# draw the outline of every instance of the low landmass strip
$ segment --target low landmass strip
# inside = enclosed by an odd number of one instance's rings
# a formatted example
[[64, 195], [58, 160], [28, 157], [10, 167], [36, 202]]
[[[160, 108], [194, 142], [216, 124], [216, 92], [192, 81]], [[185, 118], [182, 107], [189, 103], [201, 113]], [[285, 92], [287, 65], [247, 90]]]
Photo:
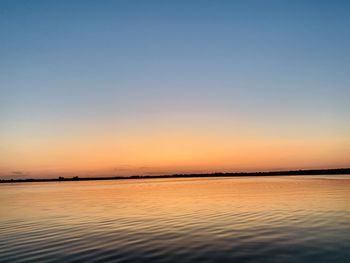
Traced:
[[303, 175], [331, 175], [350, 174], [350, 168], [339, 168], [335, 169], [324, 169], [302, 170], [277, 171], [257, 172], [230, 172], [226, 173], [220, 172], [213, 173], [191, 174], [182, 174], [160, 175], [141, 175], [127, 176], [95, 177], [80, 177], [76, 176], [67, 178], [68, 177], [64, 177], [41, 179], [28, 178], [24, 179], [0, 179], [0, 183], [14, 183], [37, 182], [50, 182], [73, 181], [81, 181], [104, 180], [115, 180], [138, 179], [146, 179], [169, 178], [190, 178], [213, 177], [228, 177], [251, 176], [280, 176]]

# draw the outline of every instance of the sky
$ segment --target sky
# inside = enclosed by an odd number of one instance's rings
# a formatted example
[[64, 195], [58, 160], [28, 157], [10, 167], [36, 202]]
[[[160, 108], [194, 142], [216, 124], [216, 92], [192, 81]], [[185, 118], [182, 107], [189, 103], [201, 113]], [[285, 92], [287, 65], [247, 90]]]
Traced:
[[66, 176], [132, 175], [300, 169], [350, 167], [350, 1], [297, 0], [263, 1], [137, 1], [133, 0], [107, 1], [38, 1], [0, 0], [0, 178], [32, 178]]

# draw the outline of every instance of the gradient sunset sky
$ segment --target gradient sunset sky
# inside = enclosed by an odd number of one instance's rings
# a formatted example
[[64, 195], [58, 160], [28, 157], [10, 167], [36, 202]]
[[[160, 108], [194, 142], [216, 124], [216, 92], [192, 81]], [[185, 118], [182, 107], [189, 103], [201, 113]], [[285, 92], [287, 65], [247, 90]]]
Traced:
[[350, 167], [350, 1], [285, 1], [132, 1], [34, 1], [0, 0], [0, 178], [52, 177], [77, 175], [81, 176], [182, 173], [197, 172], [275, 170], [294, 169]]

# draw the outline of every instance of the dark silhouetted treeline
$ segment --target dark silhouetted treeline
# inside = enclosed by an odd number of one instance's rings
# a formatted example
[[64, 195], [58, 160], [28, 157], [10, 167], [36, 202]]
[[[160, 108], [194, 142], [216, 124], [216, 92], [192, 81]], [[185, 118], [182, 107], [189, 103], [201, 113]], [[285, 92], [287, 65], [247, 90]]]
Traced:
[[92, 177], [80, 178], [77, 176], [69, 178], [62, 177], [47, 179], [1, 179], [0, 183], [12, 183], [35, 182], [50, 182], [73, 181], [80, 181], [103, 180], [115, 180], [138, 179], [146, 179], [169, 178], [191, 178], [214, 177], [228, 177], [251, 176], [277, 176], [300, 175], [329, 175], [350, 174], [350, 168], [339, 168], [337, 169], [325, 169], [303, 170], [279, 171], [257, 172], [245, 172], [223, 173], [217, 173], [195, 174], [184, 174], [162, 175], [148, 175], [140, 176], [142, 175], [128, 176], [100, 177]]

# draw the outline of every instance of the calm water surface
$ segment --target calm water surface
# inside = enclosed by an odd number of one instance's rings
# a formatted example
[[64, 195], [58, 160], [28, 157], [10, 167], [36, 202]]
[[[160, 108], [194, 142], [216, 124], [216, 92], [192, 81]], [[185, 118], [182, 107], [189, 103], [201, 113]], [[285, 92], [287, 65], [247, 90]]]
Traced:
[[72, 182], [12, 184], [0, 184], [0, 262], [205, 262], [350, 262], [350, 176], [344, 176], [264, 177], [172, 179]]

